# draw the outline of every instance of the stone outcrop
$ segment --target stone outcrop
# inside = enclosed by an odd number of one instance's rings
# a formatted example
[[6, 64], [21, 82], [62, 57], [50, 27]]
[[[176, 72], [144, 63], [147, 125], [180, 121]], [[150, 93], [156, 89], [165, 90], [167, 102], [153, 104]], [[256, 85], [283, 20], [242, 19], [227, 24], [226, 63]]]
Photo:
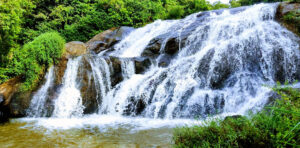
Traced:
[[290, 30], [295, 33], [299, 36], [300, 36], [300, 1], [299, 1], [292, 3], [286, 2], [280, 3], [277, 10], [276, 17], [277, 21], [278, 21], [284, 26]]
[[86, 43], [87, 46], [89, 51], [91, 52], [98, 53], [111, 47], [120, 41], [131, 32], [135, 29], [131, 27], [122, 26], [124, 27], [113, 28], [98, 34]]
[[17, 92], [22, 81], [23, 80], [19, 77], [15, 77], [17, 78], [13, 78], [4, 83], [0, 85], [0, 123], [6, 121], [10, 115], [10, 109], [11, 101], [16, 92]]

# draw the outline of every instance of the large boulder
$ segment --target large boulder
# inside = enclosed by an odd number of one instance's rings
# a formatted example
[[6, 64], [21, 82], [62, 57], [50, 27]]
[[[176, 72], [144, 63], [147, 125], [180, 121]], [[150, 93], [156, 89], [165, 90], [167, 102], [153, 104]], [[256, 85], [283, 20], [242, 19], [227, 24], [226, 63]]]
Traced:
[[[14, 100], [14, 95], [19, 92], [19, 86], [21, 85], [22, 81], [21, 77], [15, 77], [0, 85], [0, 122], [2, 122], [7, 121], [8, 117], [12, 114], [13, 116], [14, 112], [14, 108], [12, 107], [11, 106], [11, 102], [15, 101]], [[22, 104], [18, 105], [21, 106], [22, 106]]]
[[111, 47], [123, 39], [131, 32], [135, 29], [131, 27], [121, 26], [123, 27], [113, 28], [112, 28], [103, 32], [99, 33], [86, 43], [88, 50], [92, 52], [98, 53]]
[[288, 29], [295, 33], [299, 36], [300, 36], [300, 1], [298, 1], [293, 3], [285, 2], [279, 4], [281, 5], [279, 5], [276, 13], [276, 17], [277, 21], [278, 21], [284, 26]]
[[85, 43], [78, 41], [71, 41], [73, 42], [66, 43], [65, 47], [66, 51], [64, 56], [68, 57], [66, 58], [79, 56], [85, 54], [86, 54], [87, 50], [87, 45], [86, 47]]
[[83, 55], [87, 53], [87, 47], [85, 43], [78, 41], [71, 41], [73, 42], [66, 43], [65, 47], [65, 51], [63, 55], [59, 61], [59, 62], [55, 64], [55, 82], [57, 85], [62, 83], [62, 79], [66, 68], [67, 67], [67, 63], [69, 58], [72, 58]]

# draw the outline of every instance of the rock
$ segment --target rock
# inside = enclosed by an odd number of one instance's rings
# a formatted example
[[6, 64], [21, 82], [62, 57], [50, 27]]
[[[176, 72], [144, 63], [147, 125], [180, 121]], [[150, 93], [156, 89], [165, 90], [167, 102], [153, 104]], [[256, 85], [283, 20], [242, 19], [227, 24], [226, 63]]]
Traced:
[[66, 43], [65, 47], [66, 49], [65, 53], [63, 55], [59, 61], [59, 62], [55, 64], [55, 84], [57, 84], [57, 85], [62, 83], [62, 79], [64, 75], [65, 70], [67, 66], [68, 59], [71, 58], [83, 55], [87, 53], [87, 45], [86, 47], [85, 43], [77, 41], [71, 41], [73, 42]]
[[56, 85], [58, 85], [62, 83], [62, 81], [65, 71], [67, 67], [68, 59], [67, 57], [63, 56], [59, 61], [59, 63], [55, 64], [54, 71], [55, 77], [55, 81], [54, 81]]
[[[21, 86], [22, 81], [21, 77], [15, 77], [0, 85], [0, 122], [2, 122], [7, 121], [8, 117], [12, 115], [12, 116], [16, 115], [18, 116], [22, 116], [19, 114], [19, 110], [12, 106], [12, 102], [14, 102], [16, 98], [15, 99], [16, 94], [21, 94], [19, 95], [24, 96], [25, 92], [20, 92], [19, 89], [20, 84]], [[28, 106], [22, 106], [25, 104], [17, 104], [17, 106], [23, 109], [24, 109]], [[26, 92], [29, 93], [31, 92]], [[15, 112], [16, 114], [13, 113]]]
[[32, 96], [32, 92], [30, 91], [26, 91], [28, 92], [16, 92], [12, 97], [11, 101], [9, 105], [10, 109], [10, 116], [13, 117], [22, 117], [26, 116], [26, 112], [30, 105]]
[[155, 39], [152, 39], [144, 50], [141, 55], [145, 57], [155, 57], [159, 55], [162, 42], [163, 42], [162, 39], [158, 38], [153, 38]]
[[141, 74], [145, 72], [151, 65], [151, 60], [148, 58], [136, 58], [134, 59], [135, 63], [134, 61], [135, 65], [135, 68], [136, 74]]
[[84, 108], [84, 114], [88, 114], [93, 113], [98, 109], [98, 104], [97, 99], [100, 99], [98, 98], [97, 97], [97, 90], [96, 90], [94, 77], [92, 75], [92, 69], [88, 61], [89, 56], [83, 56], [83, 58], [79, 68], [79, 71], [77, 76], [80, 81], [79, 83], [80, 85], [80, 90]]
[[107, 45], [108, 44], [102, 41], [94, 41], [88, 44], [88, 50], [91, 51], [96, 52], [94, 53], [99, 53], [104, 50], [106, 49]]
[[300, 9], [300, 4], [298, 3], [294, 3], [282, 2], [284, 3], [280, 3], [280, 4], [277, 11], [279, 14], [279, 15], [283, 16], [289, 12], [293, 11], [298, 10]]
[[162, 54], [161, 56], [160, 54], [160, 58], [159, 56], [157, 60], [158, 60], [158, 66], [161, 67], [167, 67], [169, 65], [172, 58], [173, 57], [167, 54]]
[[5, 106], [9, 105], [11, 101], [12, 96], [18, 91], [19, 87], [22, 82], [22, 81], [21, 77], [15, 77], [0, 85], [0, 94], [2, 97], [3, 101], [2, 102], [4, 103], [1, 103]]
[[110, 79], [111, 77], [111, 84], [113, 88], [115, 86], [123, 80], [121, 69], [121, 60], [120, 62], [119, 58], [113, 57], [108, 57], [106, 60], [107, 63], [112, 66], [111, 74]]
[[67, 57], [67, 58], [79, 56], [85, 54], [86, 54], [87, 49], [86, 45], [82, 42], [76, 41], [71, 41], [73, 42], [66, 43], [65, 47], [66, 49], [65, 55], [63, 55]]
[[280, 3], [280, 4], [277, 9], [276, 16], [276, 20], [282, 24], [284, 26], [291, 31], [295, 33], [299, 36], [300, 36], [300, 16], [299, 18], [300, 12], [300, 1], [295, 2], [297, 3], [292, 3], [286, 2]]
[[123, 27], [116, 28], [112, 28], [103, 32], [99, 33], [86, 43], [88, 50], [93, 52], [98, 53], [111, 47], [123, 39], [131, 32], [135, 29], [131, 27], [121, 26]]
[[8, 121], [9, 111], [7, 106], [4, 106], [4, 96], [0, 94], [0, 124], [5, 122]]

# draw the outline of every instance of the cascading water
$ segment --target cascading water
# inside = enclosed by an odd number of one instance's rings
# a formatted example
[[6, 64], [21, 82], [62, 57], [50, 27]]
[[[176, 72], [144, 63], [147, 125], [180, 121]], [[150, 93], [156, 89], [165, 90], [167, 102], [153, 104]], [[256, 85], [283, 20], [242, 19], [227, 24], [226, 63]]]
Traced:
[[80, 62], [82, 57], [77, 57], [77, 58], [69, 60], [65, 72], [63, 79], [63, 85], [60, 91], [58, 96], [55, 101], [54, 106], [53, 117], [66, 118], [72, 117], [75, 116], [82, 116], [83, 112], [82, 98], [81, 95], [79, 88], [78, 90], [77, 78], [77, 74]]
[[49, 70], [45, 77], [46, 81], [44, 85], [36, 92], [33, 97], [29, 108], [27, 112], [28, 116], [33, 117], [44, 117], [48, 115], [46, 104], [48, 95], [49, 89], [53, 84], [54, 71], [54, 67], [52, 66]]
[[[249, 111], [257, 111], [264, 107], [273, 94], [267, 86], [273, 86], [278, 81], [291, 83], [300, 78], [300, 38], [281, 26], [274, 20], [277, 4], [261, 4], [253, 6], [197, 13], [180, 20], [157, 21], [144, 27], [134, 30], [125, 37], [121, 35], [122, 40], [105, 50], [102, 48], [105, 44], [101, 41], [101, 53], [89, 52], [76, 58], [69, 58], [61, 83], [61, 70], [65, 65], [49, 69], [45, 83], [33, 97], [28, 114], [31, 118], [20, 119], [27, 123], [25, 128], [33, 128], [35, 134], [45, 127], [49, 132], [38, 134], [44, 135], [43, 140], [61, 144], [52, 147], [66, 146], [87, 147], [110, 147], [115, 146], [116, 142], [122, 147], [168, 147], [172, 136], [172, 127], [203, 124], [203, 121], [226, 116], [237, 114], [245, 114]], [[47, 116], [51, 118], [35, 118]], [[113, 40], [121, 36], [114, 36]], [[198, 117], [202, 120], [193, 120]], [[53, 139], [45, 140], [44, 137]], [[134, 145], [123, 145], [129, 143]]]
[[[261, 109], [268, 101], [272, 91], [263, 85], [273, 86], [277, 81], [285, 81], [292, 82], [299, 78], [300, 55], [299, 50], [299, 38], [279, 24], [274, 20], [277, 4], [260, 4], [249, 7], [198, 13], [189, 16], [182, 20], [164, 21], [159, 20], [142, 28], [137, 29], [114, 46], [113, 50], [105, 50], [97, 55], [89, 54], [88, 59], [97, 93], [96, 99], [98, 104], [97, 114], [117, 116], [134, 116], [150, 118], [160, 118], [167, 119], [205, 117], [218, 114], [244, 114], [250, 110], [255, 111]], [[76, 80], [81, 57], [69, 60], [63, 80], [63, 85], [58, 96], [55, 101], [53, 117], [64, 117], [81, 116], [83, 112], [83, 105], [79, 87]], [[121, 71], [122, 79], [113, 86], [112, 78], [114, 73], [111, 58], [118, 59]], [[136, 67], [136, 58], [151, 58], [151, 64], [142, 72], [138, 73]], [[159, 42], [159, 50], [149, 55], [149, 51], [157, 47]], [[175, 46], [179, 51], [174, 51]]]
[[[274, 85], [277, 80], [293, 82], [297, 77], [299, 62], [299, 40], [300, 39], [274, 21], [277, 4], [261, 4], [256, 6], [241, 9], [237, 12], [226, 10], [207, 13], [194, 14], [182, 20], [170, 22], [166, 21], [167, 25], [156, 28], [159, 32], [153, 33], [153, 27], [149, 25], [132, 33], [120, 43], [116, 47], [116, 51], [110, 54], [115, 56], [122, 51], [121, 57], [139, 57], [151, 39], [161, 36], [165, 37], [159, 52], [164, 53], [166, 41], [171, 37], [182, 38], [182, 32], [191, 31], [181, 44], [181, 49], [167, 67], [152, 66], [146, 73], [133, 75], [113, 88], [103, 100], [104, 113], [110, 113], [137, 115], [146, 117], [163, 118], [191, 118], [220, 113], [232, 113], [243, 114], [250, 110], [256, 110], [262, 108], [267, 101], [270, 94], [270, 90], [262, 85]], [[136, 48], [135, 54], [126, 55], [127, 51], [131, 53], [134, 46], [143, 45], [142, 48]], [[138, 33], [143, 33], [147, 39], [139, 38]], [[197, 23], [199, 25], [192, 31], [188, 29]], [[130, 71], [126, 66], [122, 66], [122, 71]], [[197, 21], [197, 17], [203, 17], [202, 21]], [[158, 24], [163, 22], [157, 22], [152, 25]]]

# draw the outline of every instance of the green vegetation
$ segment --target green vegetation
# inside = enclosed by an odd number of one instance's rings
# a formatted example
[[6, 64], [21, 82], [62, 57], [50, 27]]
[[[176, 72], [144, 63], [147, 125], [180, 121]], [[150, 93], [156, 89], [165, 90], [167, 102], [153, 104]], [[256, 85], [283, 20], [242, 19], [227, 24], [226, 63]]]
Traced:
[[0, 78], [4, 81], [10, 76], [16, 76], [21, 75], [24, 80], [24, 82], [21, 87], [22, 91], [33, 89], [38, 83], [37, 83], [40, 78], [39, 75], [44, 74], [48, 67], [56, 62], [61, 56], [63, 52], [65, 41], [58, 33], [53, 32], [49, 33], [45, 33], [41, 35], [36, 38], [31, 42], [25, 44], [21, 50], [12, 51], [15, 57], [9, 62], [7, 68], [1, 68]]
[[254, 115], [250, 115], [250, 117], [230, 117], [223, 120], [217, 120], [207, 123], [207, 126], [200, 126], [177, 128], [174, 135], [175, 147], [299, 147], [300, 141], [300, 92], [298, 89], [294, 89], [290, 87], [282, 87], [278, 86], [272, 89], [281, 96], [281, 99], [277, 99], [272, 105], [268, 106], [261, 112]]
[[300, 12], [299, 10], [297, 11], [293, 11], [289, 12], [285, 15], [284, 15], [283, 19], [284, 23], [289, 25], [294, 31], [296, 33], [299, 35], [300, 35]]

